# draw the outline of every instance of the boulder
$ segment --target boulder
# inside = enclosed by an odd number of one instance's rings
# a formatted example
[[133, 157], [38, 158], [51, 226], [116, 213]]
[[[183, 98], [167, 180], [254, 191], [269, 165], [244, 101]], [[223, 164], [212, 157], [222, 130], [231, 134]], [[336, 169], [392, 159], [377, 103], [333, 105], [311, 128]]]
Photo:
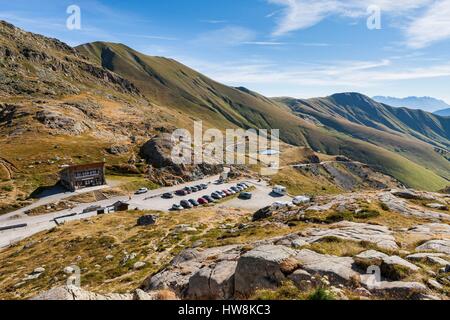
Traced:
[[449, 210], [448, 206], [443, 204], [437, 203], [429, 203], [431, 204], [426, 204], [427, 207], [438, 210], [447, 211]]
[[129, 150], [129, 148], [127, 146], [123, 145], [116, 145], [108, 148], [106, 150], [109, 154], [116, 155], [127, 153]]
[[427, 200], [434, 199], [434, 198], [423, 194], [419, 194], [419, 193], [413, 190], [405, 189], [401, 189], [403, 190], [392, 190], [391, 192], [394, 196], [405, 199], [412, 200]]
[[397, 299], [409, 299], [419, 295], [427, 292], [427, 287], [421, 283], [413, 282], [403, 282], [399, 281], [391, 282], [383, 281], [378, 283], [378, 285], [373, 288], [371, 288], [371, 292], [385, 297]]
[[139, 218], [138, 217], [137, 224], [139, 226], [146, 226], [153, 225], [156, 223], [157, 217], [153, 215], [146, 215]]
[[293, 250], [284, 246], [266, 245], [255, 248], [239, 258], [235, 275], [235, 291], [237, 296], [247, 297], [255, 291], [259, 289], [276, 289], [286, 278], [285, 274], [282, 271], [282, 263], [287, 260], [296, 256], [296, 252]]
[[443, 285], [440, 284], [440, 283], [433, 279], [429, 279], [427, 282], [428, 286], [432, 289], [439, 291], [443, 290], [444, 289]]
[[300, 269], [298, 269], [288, 276], [288, 279], [292, 281], [300, 290], [304, 290], [305, 291], [312, 288], [313, 286], [312, 275], [308, 272], [304, 270]]
[[404, 278], [413, 273], [418, 272], [420, 268], [413, 264], [397, 256], [388, 256], [384, 257], [381, 265], [381, 269], [382, 275], [389, 279], [394, 280], [400, 280]]
[[233, 298], [234, 294], [234, 276], [237, 264], [237, 261], [222, 261], [217, 264], [202, 268], [189, 279], [189, 287], [187, 293], [187, 298], [194, 300], [227, 300]]
[[321, 228], [315, 229], [310, 229], [306, 231], [307, 241], [311, 243], [320, 241], [324, 239], [332, 237], [344, 240], [363, 242], [369, 242], [374, 244], [381, 248], [391, 250], [397, 250], [398, 246], [393, 235], [393, 232], [384, 226], [373, 225], [361, 223], [357, 223], [346, 221], [345, 221], [330, 225], [330, 227], [326, 229]]
[[450, 262], [444, 259], [444, 258], [448, 256], [446, 254], [438, 253], [416, 253], [418, 254], [413, 254], [406, 257], [407, 260], [421, 262], [429, 263], [434, 265], [445, 266]]
[[258, 221], [266, 219], [272, 216], [273, 214], [272, 209], [271, 211], [271, 206], [270, 206], [263, 208], [254, 213], [252, 221]]
[[[229, 246], [205, 249], [187, 249], [182, 251], [179, 255], [175, 257], [167, 268], [156, 274], [151, 276], [145, 280], [142, 287], [146, 291], [152, 291], [166, 289], [170, 289], [179, 297], [184, 298], [188, 296], [190, 279], [203, 268], [211, 266], [209, 269], [215, 270], [214, 265], [220, 265], [217, 271], [220, 276], [224, 274], [223, 268], [226, 264], [219, 264], [223, 261], [236, 261], [240, 255], [242, 246], [231, 245]], [[224, 283], [224, 282], [217, 277], [215, 281], [218, 283]]]
[[427, 242], [416, 248], [417, 251], [431, 251], [435, 252], [444, 253], [448, 255], [450, 255], [450, 239], [445, 239], [443, 240], [432, 240]]
[[389, 256], [385, 254], [378, 251], [372, 250], [368, 250], [353, 257], [354, 260], [357, 265], [365, 269], [371, 266], [379, 266], [383, 263], [383, 259], [387, 258]]
[[316, 275], [327, 276], [332, 285], [337, 285], [341, 284], [346, 285], [353, 284], [354, 280], [360, 278], [360, 272], [354, 268], [354, 262], [352, 258], [348, 257], [340, 257], [328, 255], [323, 255], [310, 250], [299, 250], [295, 257], [299, 262], [302, 269], [307, 271], [314, 276]]
[[146, 265], [146, 263], [144, 262], [137, 262], [133, 265], [133, 269], [135, 270], [139, 270], [145, 267]]

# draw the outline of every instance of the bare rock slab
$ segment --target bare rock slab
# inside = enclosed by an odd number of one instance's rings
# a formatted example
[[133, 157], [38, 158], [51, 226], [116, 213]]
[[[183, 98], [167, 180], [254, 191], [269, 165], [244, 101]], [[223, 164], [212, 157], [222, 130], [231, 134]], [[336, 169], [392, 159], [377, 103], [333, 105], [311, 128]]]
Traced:
[[266, 245], [254, 249], [241, 256], [238, 262], [235, 275], [235, 290], [237, 295], [246, 297], [250, 295], [258, 289], [276, 289], [286, 278], [282, 271], [282, 263], [296, 256], [296, 252], [288, 247], [271, 245]]
[[442, 240], [431, 240], [416, 248], [417, 251], [429, 251], [441, 253], [446, 253], [444, 254], [450, 255], [450, 239], [446, 239]]

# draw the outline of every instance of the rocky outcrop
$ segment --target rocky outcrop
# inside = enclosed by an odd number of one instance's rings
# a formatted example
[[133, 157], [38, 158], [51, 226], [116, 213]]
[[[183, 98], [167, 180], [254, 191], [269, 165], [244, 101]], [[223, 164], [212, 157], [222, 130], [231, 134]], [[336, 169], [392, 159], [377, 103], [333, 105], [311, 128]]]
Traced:
[[363, 241], [372, 243], [383, 249], [394, 250], [398, 249], [398, 246], [393, 235], [393, 232], [384, 226], [373, 225], [345, 221], [331, 225], [328, 229], [319, 228], [307, 230], [303, 235], [307, 238], [308, 243], [319, 242], [323, 239], [332, 237], [344, 240], [356, 241], [360, 242]]
[[236, 295], [245, 297], [251, 295], [256, 289], [276, 289], [286, 278], [286, 277], [283, 271], [283, 264], [288, 262], [295, 257], [296, 253], [295, 251], [283, 246], [268, 245], [259, 247], [247, 253], [240, 257], [236, 270], [235, 279], [235, 287]]
[[[241, 246], [228, 246], [201, 250], [202, 249], [188, 249], [181, 252], [172, 262], [169, 267], [154, 275], [145, 280], [143, 286], [146, 291], [151, 291], [165, 289], [170, 289], [176, 293], [179, 297], [185, 298], [191, 295], [199, 297], [213, 296], [217, 297], [222, 295], [227, 296], [231, 289], [230, 283], [231, 279], [230, 272], [232, 269], [232, 264], [227, 262], [236, 262], [240, 255]], [[209, 286], [206, 292], [200, 292], [198, 288], [204, 288], [205, 280], [208, 277], [213, 278], [215, 283], [215, 288], [213, 291]], [[191, 283], [190, 279], [195, 276], [192, 282], [193, 288], [189, 287]], [[218, 286], [226, 286], [221, 288]]]
[[448, 265], [450, 265], [450, 262], [445, 259], [449, 256], [448, 255], [441, 253], [418, 253], [407, 256], [406, 259], [413, 262], [422, 262], [427, 263], [432, 265], [436, 265], [444, 267]]
[[187, 299], [204, 300], [227, 300], [234, 297], [235, 288], [235, 283], [234, 279], [237, 263], [236, 261], [221, 261], [215, 264], [205, 267], [201, 269], [190, 278], [187, 293]]
[[133, 293], [125, 294], [99, 294], [85, 290], [76, 286], [71, 285], [67, 286], [63, 286], [54, 288], [48, 291], [44, 292], [33, 298], [31, 300], [69, 301], [104, 301], [109, 300], [113, 301], [146, 300], [177, 300], [177, 297], [172, 292], [168, 291], [163, 292], [161, 291], [145, 292], [139, 289], [135, 290]]
[[55, 111], [47, 110], [43, 110], [36, 113], [36, 119], [50, 129], [56, 130], [57, 132], [69, 134], [74, 135], [79, 135], [86, 131], [88, 128], [86, 125], [78, 120]]
[[169, 186], [191, 181], [201, 179], [207, 176], [218, 174], [223, 172], [223, 165], [204, 163], [194, 165], [192, 161], [187, 157], [181, 164], [174, 160], [172, 156], [174, 145], [170, 134], [162, 134], [150, 140], [141, 147], [140, 155], [150, 165], [147, 175], [153, 181], [159, 184]]
[[157, 219], [157, 217], [153, 215], [146, 215], [139, 218], [138, 217], [137, 224], [139, 226], [146, 226], [153, 225], [156, 223]]
[[416, 248], [417, 251], [429, 251], [441, 253], [446, 253], [444, 254], [450, 255], [450, 239], [445, 239], [443, 240], [432, 240], [427, 242]]
[[[450, 215], [443, 213], [425, 209], [415, 205], [410, 204], [405, 200], [399, 198], [390, 192], [388, 193], [381, 193], [379, 197], [381, 202], [391, 211], [401, 214], [405, 216], [409, 216], [440, 221], [450, 221]], [[406, 194], [410, 194], [408, 191]], [[416, 193], [413, 193], [412, 197]]]

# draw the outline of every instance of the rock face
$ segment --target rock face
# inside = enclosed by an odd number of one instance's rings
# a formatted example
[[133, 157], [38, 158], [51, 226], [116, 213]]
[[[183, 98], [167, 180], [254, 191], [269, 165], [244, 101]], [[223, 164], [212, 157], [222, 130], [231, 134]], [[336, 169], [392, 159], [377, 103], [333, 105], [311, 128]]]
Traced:
[[79, 301], [96, 300], [132, 300], [134, 295], [128, 294], [124, 295], [120, 294], [114, 294], [102, 295], [87, 291], [75, 286], [65, 286], [52, 289], [39, 295], [31, 300], [75, 300]]
[[[169, 289], [173, 291], [180, 297], [185, 298], [191, 295], [203, 298], [209, 296], [222, 297], [228, 296], [232, 286], [230, 285], [232, 268], [233, 264], [227, 262], [236, 262], [240, 255], [241, 246], [227, 246], [202, 250], [200, 249], [189, 249], [185, 250], [175, 257], [170, 266], [156, 275], [152, 276], [145, 280], [143, 286], [146, 291], [151, 291], [165, 289]], [[200, 288], [205, 288], [205, 280], [208, 276], [216, 284], [213, 292], [210, 287], [206, 292], [200, 292]], [[192, 282], [193, 287], [191, 289], [191, 278], [195, 276]], [[225, 286], [220, 289], [219, 286]]]
[[222, 261], [217, 264], [202, 268], [189, 279], [189, 287], [187, 293], [187, 298], [199, 300], [226, 300], [231, 299], [234, 295], [234, 278], [237, 262], [235, 261]]
[[392, 280], [400, 280], [420, 270], [420, 268], [413, 264], [397, 256], [392, 256], [390, 257], [384, 257], [381, 266], [381, 271], [384, 276]]
[[435, 252], [444, 253], [448, 255], [450, 255], [450, 239], [447, 239], [443, 240], [431, 240], [416, 248], [417, 251], [431, 251]]
[[66, 116], [56, 111], [44, 110], [37, 112], [36, 119], [47, 127], [51, 129], [55, 130], [60, 133], [75, 135], [79, 135], [86, 131], [88, 128], [85, 123], [81, 122], [74, 118]]
[[266, 219], [272, 216], [273, 213], [270, 206], [263, 208], [254, 213], [253, 217], [253, 221], [257, 221]]
[[237, 296], [248, 296], [258, 289], [276, 289], [286, 278], [282, 270], [282, 263], [297, 255], [295, 251], [283, 246], [266, 245], [255, 249], [245, 254], [239, 259], [235, 276], [235, 288]]
[[84, 290], [80, 287], [72, 286], [63, 286], [51, 289], [51, 290], [44, 292], [33, 298], [31, 300], [69, 301], [104, 301], [109, 300], [113, 301], [146, 300], [177, 300], [177, 298], [172, 292], [164, 292], [164, 294], [158, 291], [149, 292], [145, 292], [139, 289], [135, 290], [135, 292], [128, 294], [107, 294], [103, 295]]
[[309, 250], [302, 250], [295, 254], [302, 268], [312, 274], [318, 274], [323, 276], [327, 276], [332, 284], [342, 284], [347, 285], [351, 283], [355, 278], [359, 278], [361, 273], [354, 266], [354, 260], [350, 257], [339, 257], [319, 254]]
[[407, 259], [414, 262], [425, 262], [433, 265], [437, 265], [445, 267], [446, 266], [450, 264], [450, 262], [444, 258], [449, 257], [445, 254], [439, 253], [416, 253], [418, 254], [413, 254], [406, 257], [406, 259]]
[[309, 243], [320, 241], [325, 238], [332, 237], [344, 240], [359, 241], [366, 241], [375, 244], [381, 248], [392, 250], [398, 249], [398, 245], [396, 243], [392, 232], [387, 227], [344, 221], [330, 226], [330, 229], [311, 229], [306, 232], [307, 240]]
[[[158, 184], [167, 185], [174, 185], [180, 183], [187, 182], [200, 179], [206, 176], [218, 174], [223, 172], [223, 165], [220, 165], [204, 163], [196, 165], [193, 165], [193, 157], [191, 162], [187, 157], [183, 164], [175, 163], [172, 154], [174, 146], [171, 135], [166, 133], [165, 133], [150, 140], [141, 147], [140, 154], [143, 159], [150, 165], [150, 169], [148, 173], [149, 178]], [[190, 152], [192, 155], [192, 150]]]
[[380, 201], [391, 211], [396, 212], [408, 217], [416, 217], [426, 219], [441, 221], [450, 221], [450, 215], [430, 210], [427, 210], [409, 203], [405, 200], [397, 197], [391, 193], [381, 193], [379, 197]]
[[381, 281], [378, 285], [371, 289], [372, 292], [391, 298], [398, 299], [404, 299], [413, 298], [416, 296], [427, 292], [427, 287], [423, 284], [415, 282], [402, 282], [398, 281], [392, 282]]

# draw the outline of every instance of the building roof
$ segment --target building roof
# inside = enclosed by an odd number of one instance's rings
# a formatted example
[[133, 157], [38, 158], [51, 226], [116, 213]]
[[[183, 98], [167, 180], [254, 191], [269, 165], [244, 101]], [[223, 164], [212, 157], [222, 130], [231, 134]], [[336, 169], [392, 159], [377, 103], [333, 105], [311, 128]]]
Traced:
[[83, 164], [75, 165], [68, 166], [62, 169], [63, 170], [80, 169], [89, 169], [87, 168], [102, 166], [102, 168], [105, 164], [105, 162], [98, 162], [96, 163]]

